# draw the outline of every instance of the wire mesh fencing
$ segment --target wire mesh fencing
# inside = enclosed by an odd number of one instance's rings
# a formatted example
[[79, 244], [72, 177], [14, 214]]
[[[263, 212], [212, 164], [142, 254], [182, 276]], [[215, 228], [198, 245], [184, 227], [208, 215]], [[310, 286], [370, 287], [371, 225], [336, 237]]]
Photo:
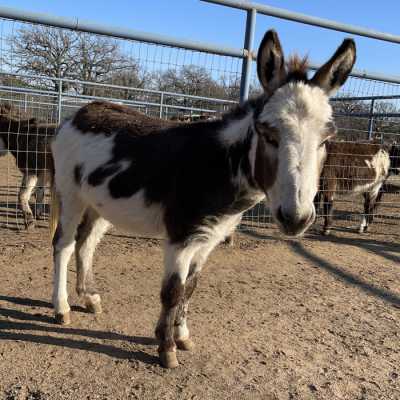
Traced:
[[[17, 230], [32, 226], [23, 203], [29, 194], [32, 213], [38, 224], [47, 225], [44, 219], [48, 212], [49, 191], [48, 186], [48, 146], [56, 124], [89, 101], [106, 99], [133, 107], [148, 115], [168, 119], [192, 120], [220, 115], [238, 102], [243, 58], [119, 38], [11, 20], [2, 18], [0, 22], [0, 105], [8, 105], [9, 110], [2, 109], [2, 118], [12, 118], [1, 127], [0, 158], [0, 225]], [[351, 144], [369, 143], [372, 148], [378, 144], [388, 155], [392, 151], [389, 161], [393, 164], [398, 159], [397, 147], [391, 148], [400, 138], [399, 110], [400, 88], [398, 84], [352, 76], [332, 101], [338, 133], [337, 140]], [[369, 165], [375, 161], [364, 158], [362, 168], [353, 168], [349, 160], [359, 160], [361, 155], [353, 152], [353, 157], [347, 157], [347, 165], [342, 165], [336, 180], [343, 183], [335, 194], [335, 210], [333, 226], [341, 228], [354, 227], [357, 220], [373, 215], [376, 223], [388, 229], [396, 225], [399, 213], [398, 197], [400, 184], [396, 168], [391, 169], [380, 188], [379, 207], [365, 208], [365, 193], [372, 190], [372, 183], [363, 181], [366, 169], [373, 175], [375, 170]], [[266, 227], [272, 222], [267, 203], [260, 203], [244, 215], [242, 227]], [[260, 90], [254, 73], [250, 92], [254, 95]], [[322, 204], [318, 211], [323, 219], [327, 212]], [[320, 189], [325, 192], [326, 183], [321, 182]]]
[[[47, 160], [42, 144], [50, 142], [53, 132], [50, 128], [46, 131], [37, 126], [56, 124], [90, 101], [99, 100], [108, 100], [128, 105], [148, 115], [168, 119], [191, 120], [223, 114], [232, 104], [237, 104], [241, 70], [241, 59], [232, 57], [132, 40], [128, 40], [0, 18], [0, 104], [10, 106], [9, 112], [3, 111], [3, 117], [10, 120], [1, 127], [0, 177], [0, 225], [19, 230], [33, 225], [27, 222], [25, 198], [29, 197], [33, 216], [41, 218], [47, 215], [48, 203], [48, 166], [44, 167], [42, 161]], [[42, 187], [47, 192], [47, 198], [42, 198]], [[18, 137], [16, 141], [9, 140]]]

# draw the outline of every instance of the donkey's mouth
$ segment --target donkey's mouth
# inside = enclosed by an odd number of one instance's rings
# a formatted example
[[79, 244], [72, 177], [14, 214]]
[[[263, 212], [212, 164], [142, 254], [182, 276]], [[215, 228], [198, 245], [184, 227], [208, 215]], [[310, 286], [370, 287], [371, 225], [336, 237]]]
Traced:
[[280, 206], [276, 213], [275, 219], [276, 219], [281, 230], [285, 234], [289, 236], [299, 236], [303, 235], [306, 231], [314, 222], [316, 217], [316, 213], [314, 207], [309, 214], [301, 218], [299, 218], [284, 214]]

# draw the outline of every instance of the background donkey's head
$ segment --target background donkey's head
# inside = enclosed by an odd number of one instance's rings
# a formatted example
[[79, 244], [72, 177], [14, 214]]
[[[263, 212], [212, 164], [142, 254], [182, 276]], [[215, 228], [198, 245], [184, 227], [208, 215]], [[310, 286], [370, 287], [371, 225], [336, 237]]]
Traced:
[[346, 80], [355, 62], [356, 50], [354, 41], [350, 39], [344, 40], [331, 59], [316, 72], [312, 79], [307, 78], [307, 61], [294, 58], [286, 64], [280, 42], [276, 32], [271, 30], [266, 33], [259, 48], [257, 62], [258, 77], [265, 93], [265, 98], [258, 110], [254, 122], [254, 128], [259, 136], [255, 169], [255, 177], [268, 196], [273, 216], [285, 234], [300, 235], [313, 223], [316, 214], [313, 201], [318, 189], [319, 178], [326, 154], [324, 143], [337, 132], [332, 121], [332, 109], [329, 103], [329, 96], [336, 92]]

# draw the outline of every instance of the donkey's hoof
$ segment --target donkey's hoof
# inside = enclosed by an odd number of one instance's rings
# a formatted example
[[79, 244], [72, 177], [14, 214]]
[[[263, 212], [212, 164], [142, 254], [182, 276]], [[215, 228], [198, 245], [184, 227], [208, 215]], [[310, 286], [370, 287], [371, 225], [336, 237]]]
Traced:
[[162, 352], [159, 354], [160, 362], [161, 366], [165, 368], [171, 369], [175, 368], [179, 366], [179, 363], [177, 359], [176, 352]]
[[35, 221], [33, 217], [34, 216], [27, 216], [29, 217], [25, 217], [24, 221], [25, 227], [26, 230], [30, 230], [34, 228], [35, 226]]
[[40, 212], [42, 213], [37, 213], [36, 215], [36, 219], [39, 220], [43, 220], [45, 219], [45, 215], [44, 212]]
[[232, 235], [230, 235], [226, 237], [224, 241], [224, 244], [228, 246], [233, 247], [234, 245], [234, 236]]
[[325, 236], [330, 235], [331, 231], [330, 229], [324, 229], [322, 232], [323, 235]]
[[87, 311], [91, 313], [98, 314], [102, 313], [101, 299], [99, 294], [94, 294], [90, 295], [86, 295], [85, 298], [85, 302]]
[[87, 302], [86, 304], [86, 308], [87, 312], [97, 314], [101, 314], [102, 312], [102, 308], [101, 303], [100, 301], [95, 303], [91, 302]]
[[189, 338], [184, 340], [179, 340], [179, 339], [175, 341], [176, 343], [177, 348], [180, 350], [189, 351], [193, 350], [194, 346], [194, 342], [190, 339]]
[[71, 323], [70, 312], [66, 312], [68, 313], [62, 314], [59, 313], [55, 314], [55, 322], [58, 324], [63, 325], [67, 325]]

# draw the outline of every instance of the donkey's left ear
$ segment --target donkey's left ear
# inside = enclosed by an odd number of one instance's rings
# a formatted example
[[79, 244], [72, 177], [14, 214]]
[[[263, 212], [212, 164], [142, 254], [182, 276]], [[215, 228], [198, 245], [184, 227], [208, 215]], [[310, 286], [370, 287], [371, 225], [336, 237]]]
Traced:
[[284, 81], [285, 81], [286, 75], [283, 51], [277, 33], [273, 30], [266, 31], [266, 33], [260, 44], [257, 57], [257, 72], [259, 80], [264, 89], [267, 93], [271, 93], [281, 86]]
[[313, 77], [310, 82], [324, 89], [328, 95], [332, 95], [334, 93], [344, 84], [352, 69], [356, 60], [356, 48], [354, 40], [350, 39], [345, 39], [328, 62], [319, 68]]

